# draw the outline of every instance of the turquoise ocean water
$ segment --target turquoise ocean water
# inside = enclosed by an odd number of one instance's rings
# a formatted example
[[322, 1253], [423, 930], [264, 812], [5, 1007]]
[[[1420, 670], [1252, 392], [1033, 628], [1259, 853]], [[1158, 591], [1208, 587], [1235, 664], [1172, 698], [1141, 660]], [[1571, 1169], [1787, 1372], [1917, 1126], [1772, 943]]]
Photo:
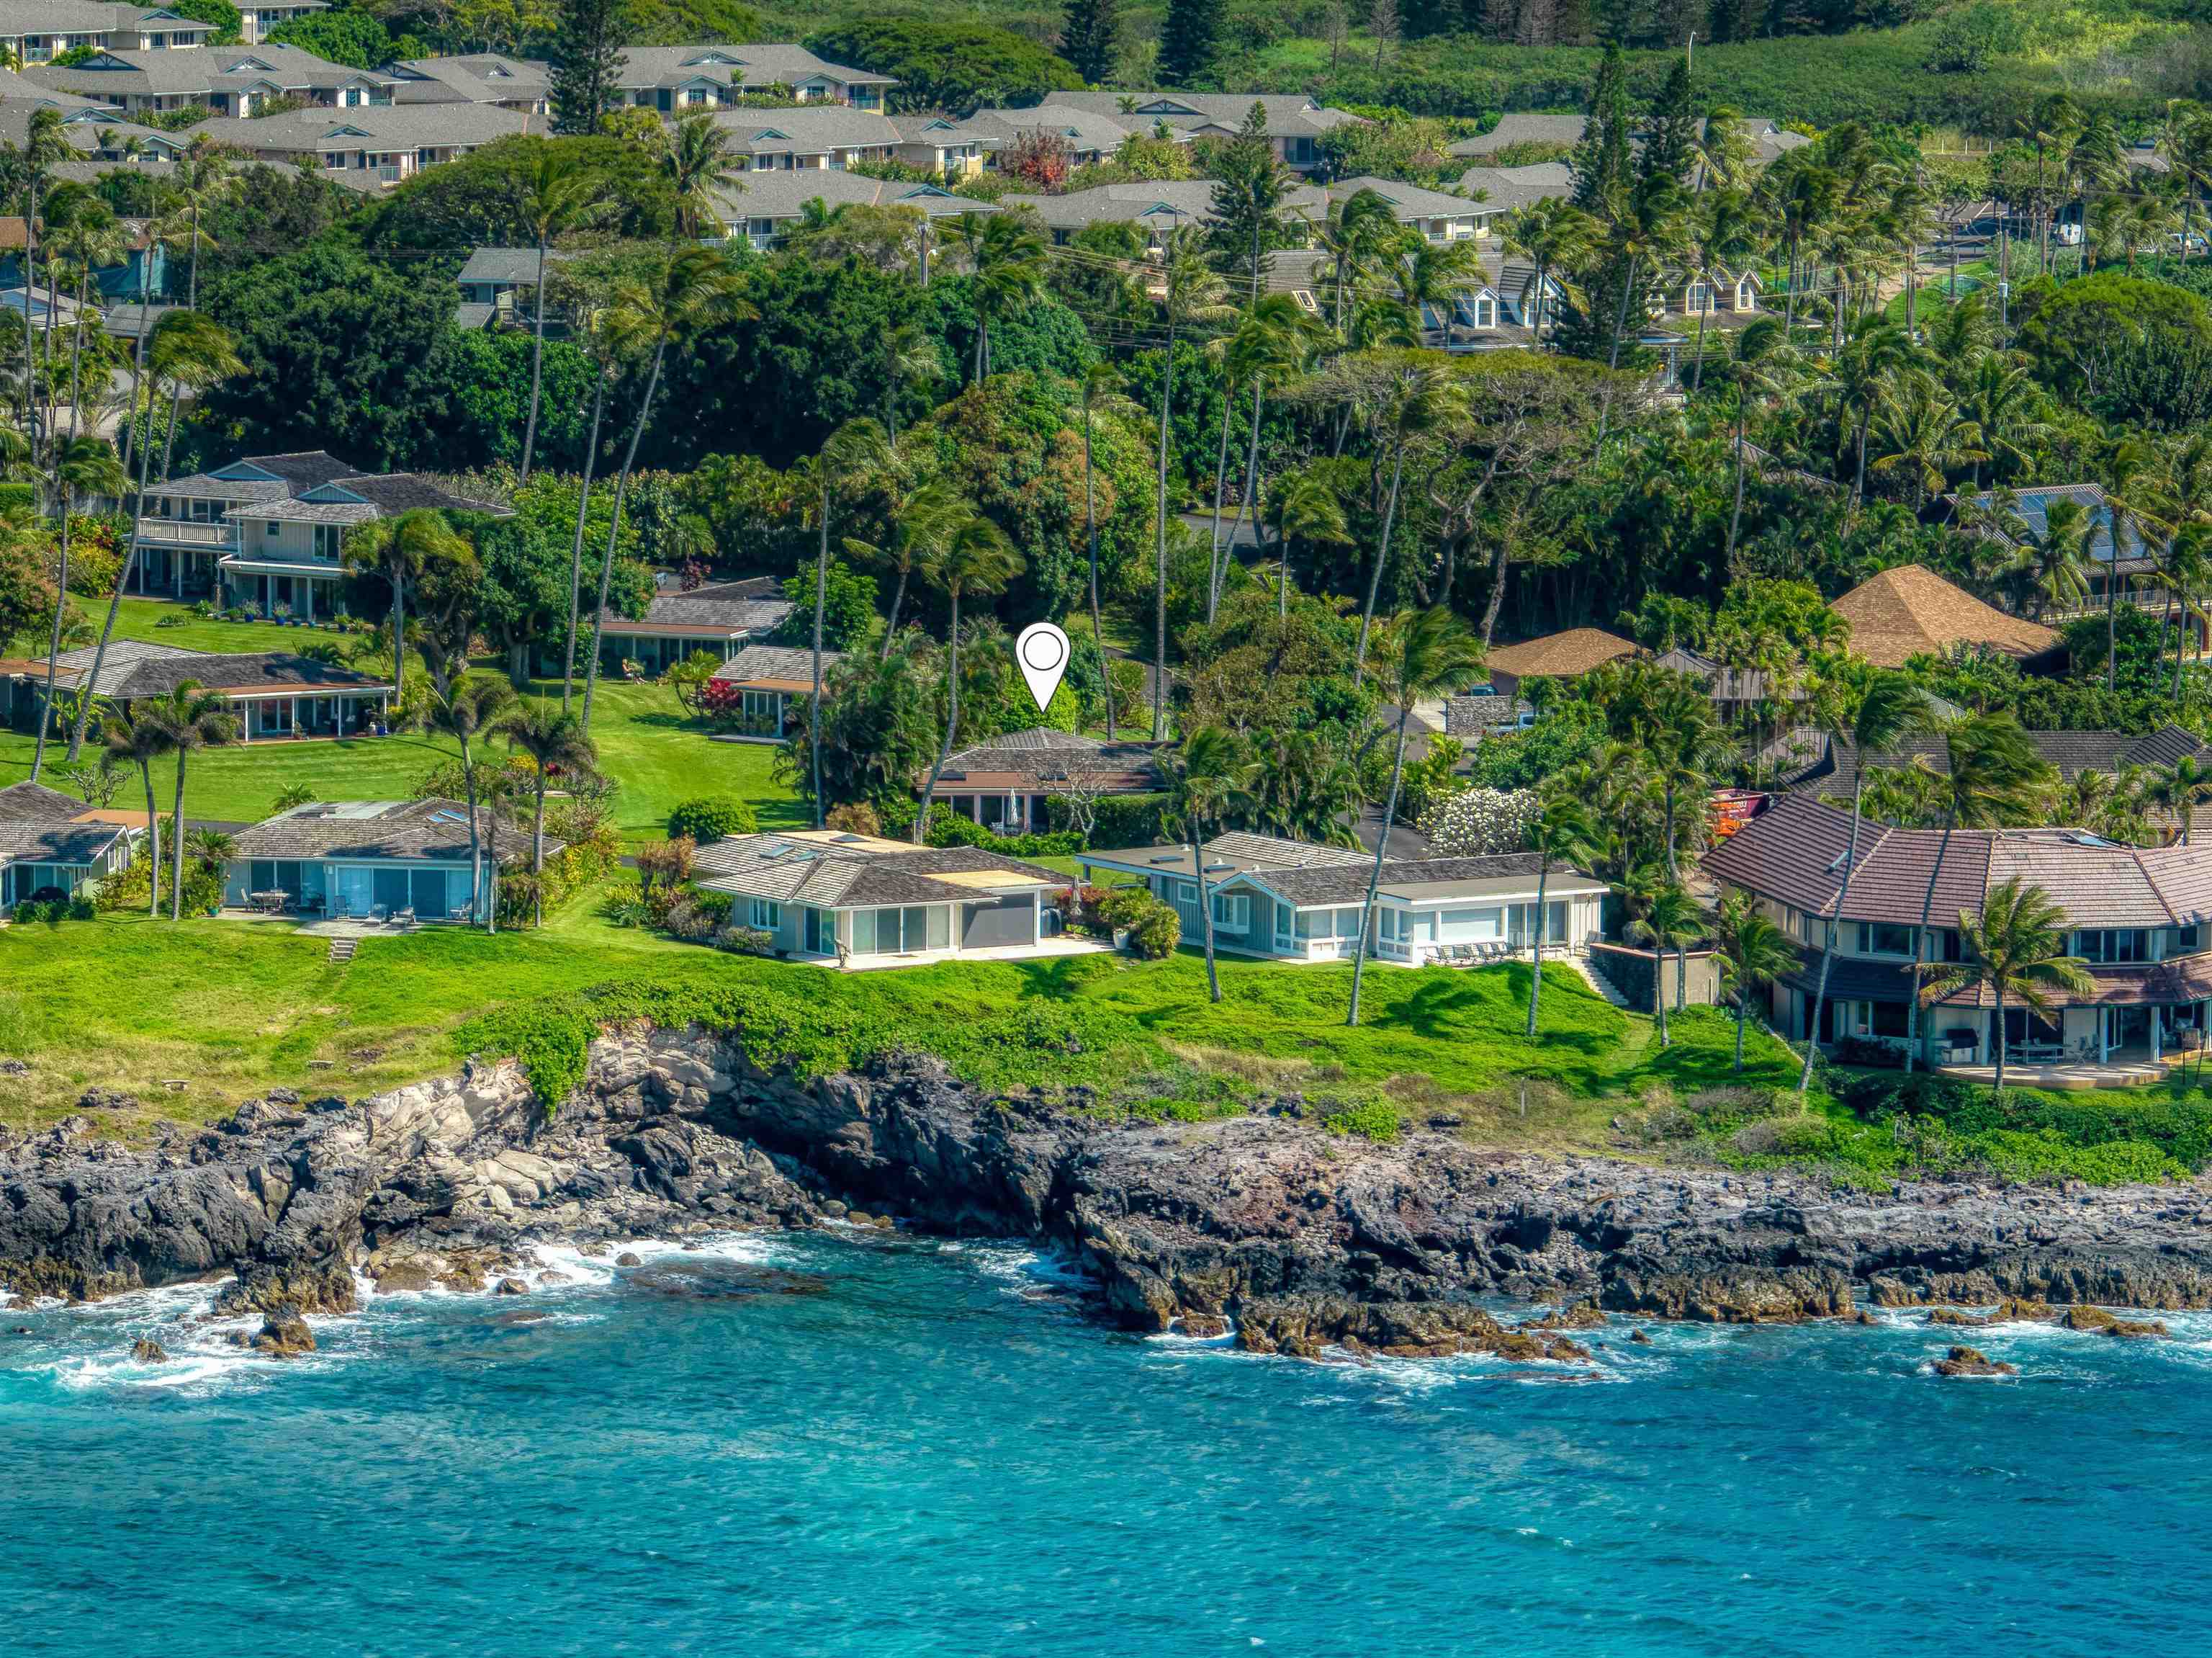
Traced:
[[[652, 1247], [637, 1271], [548, 1256], [578, 1280], [526, 1298], [388, 1297], [357, 1318], [317, 1321], [319, 1355], [290, 1365], [240, 1358], [189, 1315], [206, 1305], [204, 1288], [146, 1293], [85, 1310], [0, 1308], [0, 1653], [88, 1655], [1587, 1655], [2191, 1654], [2212, 1636], [2212, 1317], [2178, 1319], [2175, 1340], [2145, 1345], [2034, 1328], [1977, 1333], [1978, 1344], [2021, 1366], [2017, 1382], [1939, 1382], [1924, 1373], [1946, 1337], [1903, 1314], [1880, 1326], [1725, 1331], [1652, 1326], [1650, 1347], [1604, 1331], [1590, 1381], [1540, 1375], [1486, 1361], [1328, 1366], [1243, 1357], [1218, 1344], [1119, 1336], [1085, 1320], [1049, 1263], [1011, 1245], [735, 1240], [704, 1255]], [[179, 1356], [158, 1369], [125, 1356], [142, 1333]], [[811, 1277], [758, 1281], [764, 1265]]]

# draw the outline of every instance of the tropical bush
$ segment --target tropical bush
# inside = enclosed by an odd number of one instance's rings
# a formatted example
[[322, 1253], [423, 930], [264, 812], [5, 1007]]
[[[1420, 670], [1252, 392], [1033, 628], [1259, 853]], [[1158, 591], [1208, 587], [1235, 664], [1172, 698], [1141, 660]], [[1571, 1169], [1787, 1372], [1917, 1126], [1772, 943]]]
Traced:
[[750, 803], [728, 796], [695, 797], [679, 803], [671, 813], [667, 829], [671, 838], [688, 838], [699, 845], [737, 835], [756, 832], [758, 826], [756, 811]]
[[1430, 839], [1433, 855], [1440, 856], [1488, 856], [1523, 850], [1541, 808], [1538, 795], [1532, 790], [1507, 791], [1479, 786], [1444, 798], [1421, 814], [1417, 826]]

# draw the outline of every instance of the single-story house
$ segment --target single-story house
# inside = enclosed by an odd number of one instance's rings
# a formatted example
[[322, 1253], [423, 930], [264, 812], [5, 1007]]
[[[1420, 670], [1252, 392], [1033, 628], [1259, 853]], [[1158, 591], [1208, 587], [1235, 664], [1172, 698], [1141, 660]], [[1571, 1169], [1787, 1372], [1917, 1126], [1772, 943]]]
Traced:
[[[532, 326], [535, 314], [534, 295], [538, 278], [539, 254], [537, 247], [477, 247], [456, 277], [460, 299], [459, 320], [462, 327]], [[549, 290], [556, 265], [574, 254], [551, 248], [544, 255]], [[549, 332], [566, 328], [550, 296], [546, 320]]]
[[27, 781], [0, 789], [0, 917], [9, 913], [17, 904], [40, 895], [73, 894], [79, 887], [127, 868], [132, 853], [132, 837], [127, 826], [99, 820], [82, 801]]
[[2032, 664], [2061, 649], [2060, 637], [2051, 629], [1994, 608], [1923, 566], [1908, 564], [1882, 571], [1830, 603], [1830, 609], [1850, 625], [1850, 650], [1878, 667], [1900, 667], [1914, 655], [1942, 655], [1958, 645], [1987, 647]]
[[833, 213], [848, 205], [898, 207], [911, 210], [929, 223], [1000, 210], [994, 204], [955, 194], [933, 184], [879, 179], [848, 171], [811, 168], [746, 173], [741, 187], [716, 196], [716, 210], [727, 225], [729, 241], [744, 241], [762, 252], [773, 247], [805, 216], [810, 203], [819, 202], [823, 210]]
[[[1205, 877], [1212, 894], [1216, 948], [1243, 954], [1302, 961], [1348, 960], [1356, 954], [1373, 863], [1370, 853], [1233, 832], [1204, 844]], [[1537, 941], [1539, 857], [1527, 855], [1385, 861], [1376, 892], [1372, 959], [1404, 966], [1488, 959], [1532, 951]], [[1086, 877], [1133, 875], [1177, 911], [1187, 942], [1201, 936], [1197, 874], [1190, 847], [1187, 844], [1079, 854]], [[1582, 871], [1554, 866], [1546, 881], [1544, 943], [1565, 954], [1581, 954], [1601, 935], [1607, 884]]]
[[[1705, 856], [1702, 869], [1725, 889], [1741, 893], [1801, 945], [1802, 962], [1771, 991], [1774, 1027], [1791, 1039], [1808, 1035], [1830, 924], [1841, 930], [1816, 1039], [1825, 1044], [1850, 1038], [1901, 1049], [1910, 1021], [1915, 938], [1931, 879], [1936, 885], [1923, 960], [1952, 965], [1962, 958], [1961, 916], [1979, 916], [1990, 889], [2013, 880], [2039, 887], [2064, 911], [2065, 948], [2084, 963], [2093, 983], [2086, 991], [2056, 991], [2051, 1017], [2016, 1005], [2007, 1008], [2002, 1039], [2012, 1063], [2150, 1065], [2204, 1031], [2212, 1005], [2212, 843], [2139, 849], [2068, 827], [1942, 832], [1862, 823], [1856, 875], [1836, 914], [1850, 835], [1850, 812], [1803, 794], [1784, 795]], [[1998, 1037], [1994, 997], [1983, 988], [1960, 990], [1921, 1012], [1922, 1063], [1977, 1069], [1992, 1064]]]
[[1085, 953], [1105, 947], [1063, 936], [1062, 902], [1069, 881], [1050, 869], [975, 848], [919, 848], [904, 842], [831, 830], [737, 835], [702, 847], [695, 858], [693, 881], [700, 888], [734, 897], [731, 924], [767, 933], [778, 954], [863, 968], [960, 958], [1011, 959]]
[[647, 674], [658, 674], [703, 650], [727, 663], [746, 645], [766, 637], [783, 623], [793, 607], [774, 577], [754, 577], [705, 585], [692, 589], [654, 594], [642, 619], [630, 619], [607, 609], [600, 613], [602, 673], [617, 673], [624, 661], [636, 661]]
[[[316, 802], [301, 806], [237, 832], [225, 875], [224, 905], [242, 910], [276, 903], [298, 914], [386, 920], [408, 917], [421, 922], [465, 922], [483, 917], [493, 899], [493, 859], [488, 846], [489, 814], [479, 830], [478, 864], [471, 868], [468, 808], [459, 802], [434, 798], [414, 801]], [[498, 861], [503, 866], [527, 865], [532, 851], [528, 833], [510, 832], [502, 838]]]
[[1595, 627], [1580, 627], [1492, 649], [1487, 657], [1491, 685], [1499, 696], [1510, 698], [1516, 695], [1524, 682], [1536, 679], [1572, 679], [1590, 672], [1607, 662], [1636, 655], [1639, 648], [1632, 641]]
[[[1150, 793], [1165, 783], [1157, 757], [1160, 744], [1126, 741], [1113, 742], [1051, 728], [1032, 728], [1001, 735], [950, 754], [938, 781], [936, 799], [977, 823], [1006, 835], [1045, 831], [1047, 798], [1080, 790], [1092, 796]], [[927, 779], [917, 783], [917, 796]]]
[[[813, 654], [811, 648], [746, 643], [728, 659], [713, 677], [740, 698], [741, 734], [768, 741], [778, 741], [801, 720], [813, 690]], [[825, 649], [821, 655], [824, 679], [843, 655], [840, 652]]]
[[[394, 690], [390, 681], [289, 652], [207, 653], [160, 643], [118, 638], [110, 643], [93, 689], [96, 695], [125, 705], [144, 699], [166, 698], [187, 681], [222, 697], [240, 722], [242, 741], [342, 736], [362, 733], [386, 718]], [[0, 710], [18, 731], [35, 731], [46, 691], [46, 661], [21, 659], [0, 661]], [[64, 652], [54, 661], [57, 691], [76, 692], [91, 671], [97, 648], [88, 646]]]

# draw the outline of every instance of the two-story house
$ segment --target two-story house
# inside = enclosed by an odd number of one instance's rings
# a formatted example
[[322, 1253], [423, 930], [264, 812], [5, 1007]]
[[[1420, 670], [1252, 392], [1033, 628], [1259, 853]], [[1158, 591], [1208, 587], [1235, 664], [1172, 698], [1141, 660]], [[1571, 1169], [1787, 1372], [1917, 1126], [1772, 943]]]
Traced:
[[855, 164], [894, 160], [902, 142], [900, 127], [883, 113], [835, 103], [817, 107], [772, 109], [744, 108], [721, 111], [714, 119], [729, 135], [728, 153], [751, 171], [844, 170]]
[[289, 616], [308, 621], [343, 613], [343, 538], [349, 527], [417, 508], [499, 512], [495, 506], [453, 496], [416, 473], [369, 475], [325, 451], [248, 457], [207, 472], [150, 487], [137, 526], [133, 587], [141, 593], [212, 599], [225, 607], [243, 606], [265, 617]]
[[216, 114], [248, 118], [276, 99], [290, 97], [322, 107], [355, 108], [389, 103], [397, 81], [389, 72], [364, 70], [326, 61], [296, 47], [264, 43], [184, 52], [104, 50], [74, 67], [40, 64], [22, 71], [29, 81], [97, 101], [132, 114], [157, 113], [204, 106]]
[[[2200, 1043], [2212, 1003], [2212, 844], [2132, 847], [2067, 827], [1943, 832], [1863, 822], [1848, 894], [1842, 880], [1850, 856], [1850, 814], [1805, 795], [1784, 795], [1705, 856], [1703, 870], [1725, 889], [1741, 893], [1802, 947], [1801, 964], [1761, 997], [1761, 1009], [1786, 1037], [1902, 1050], [1911, 1028], [1914, 954], [1936, 970], [1960, 961], [1968, 947], [1960, 922], [1979, 917], [1991, 889], [2012, 881], [2039, 888], [2063, 911], [2067, 950], [2084, 963], [2091, 984], [2079, 992], [2057, 989], [2048, 1013], [2011, 1004], [2000, 1012], [1986, 987], [1960, 990], [1923, 1006], [1917, 1021], [1918, 1063], [1978, 1072], [2003, 1045], [2008, 1064], [2099, 1069], [2106, 1083], [2154, 1079], [2163, 1056]], [[1837, 950], [1817, 1030], [1811, 1027], [1824, 953], [1832, 931]], [[1931, 921], [1925, 942], [1918, 940], [1923, 905]]]
[[544, 121], [496, 105], [455, 102], [441, 104], [384, 104], [334, 111], [311, 109], [254, 119], [209, 121], [194, 130], [262, 161], [311, 168], [332, 182], [371, 194], [389, 188], [424, 168], [450, 162], [481, 146], [544, 125]]
[[1180, 140], [1232, 137], [1241, 132], [1255, 105], [1263, 109], [1270, 145], [1285, 168], [1309, 174], [1322, 166], [1322, 138], [1335, 127], [1360, 122], [1363, 118], [1319, 104], [1304, 94], [1264, 94], [1179, 91], [1130, 93], [1106, 90], [1055, 91], [1048, 95], [1039, 111], [1059, 107], [1109, 119], [1129, 134], [1149, 135], [1163, 125]]
[[463, 102], [493, 105], [524, 113], [543, 116], [550, 113], [550, 67], [544, 61], [487, 54], [402, 60], [386, 67], [398, 80], [393, 101], [400, 104]]
[[0, 7], [0, 46], [22, 64], [41, 64], [66, 52], [84, 49], [150, 52], [201, 46], [215, 31], [212, 24], [163, 8], [118, 3], [91, 3], [85, 0], [9, 0]]
[[830, 63], [793, 43], [721, 46], [626, 47], [614, 78], [622, 102], [671, 115], [731, 105], [744, 94], [784, 91], [800, 103], [832, 102], [879, 112], [894, 78]]

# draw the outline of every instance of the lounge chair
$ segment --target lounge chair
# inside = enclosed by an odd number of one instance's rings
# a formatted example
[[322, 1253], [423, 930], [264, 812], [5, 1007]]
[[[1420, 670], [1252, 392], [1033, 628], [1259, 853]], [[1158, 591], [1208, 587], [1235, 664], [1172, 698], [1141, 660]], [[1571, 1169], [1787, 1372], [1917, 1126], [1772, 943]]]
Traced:
[[404, 928], [412, 928], [416, 923], [416, 913], [411, 906], [399, 908], [392, 913], [392, 919], [393, 924]]
[[376, 904], [369, 908], [364, 917], [370, 924], [381, 925], [387, 920], [390, 912], [386, 905]]

